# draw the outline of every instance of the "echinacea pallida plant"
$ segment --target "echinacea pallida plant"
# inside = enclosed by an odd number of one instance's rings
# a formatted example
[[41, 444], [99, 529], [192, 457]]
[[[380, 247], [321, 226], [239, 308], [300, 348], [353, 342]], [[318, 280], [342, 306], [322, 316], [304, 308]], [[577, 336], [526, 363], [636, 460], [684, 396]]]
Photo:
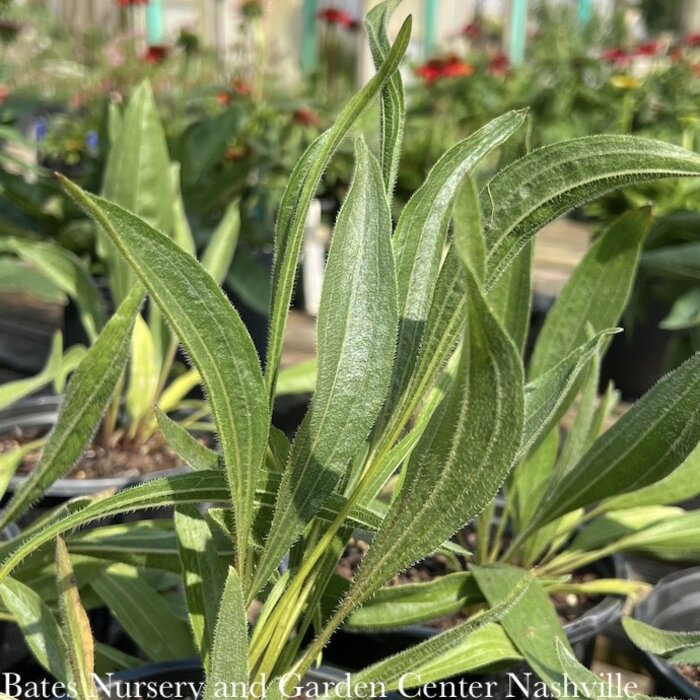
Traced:
[[[0, 571], [0, 582], [51, 539], [104, 516], [162, 505], [175, 505], [176, 560], [161, 551], [160, 562], [182, 570], [194, 642], [201, 656], [213, 698], [216, 683], [267, 680], [271, 696], [280, 694], [311, 668], [332, 634], [394, 575], [442, 546], [464, 552], [448, 539], [491, 503], [515, 462], [534, 447], [571, 392], [561, 389], [584, 369], [592, 341], [576, 334], [533, 404], [520, 357], [526, 327], [521, 319], [529, 304], [530, 246], [537, 229], [559, 214], [622, 183], [661, 177], [700, 174], [700, 157], [665, 144], [629, 138], [599, 137], [566, 143], [533, 154], [498, 173], [480, 196], [470, 187], [464, 223], [448, 238], [454, 198], [463, 179], [522, 125], [525, 113], [508, 112], [451, 149], [438, 163], [393, 226], [388, 200], [395, 182], [403, 128], [403, 96], [398, 66], [411, 34], [408, 20], [390, 47], [384, 22], [394, 3], [383, 3], [370, 14], [367, 25], [378, 74], [344, 107], [335, 124], [309, 147], [292, 174], [278, 217], [269, 345], [265, 374], [261, 371], [252, 343], [239, 318], [210, 275], [173, 240], [127, 209], [63, 181], [67, 190], [100, 225], [138, 280], [119, 313], [136, 314], [143, 287], [191, 358], [206, 388], [221, 452], [206, 450], [171, 421], [161, 423], [166, 436], [197, 472], [155, 481], [90, 504], [9, 547]], [[378, 159], [361, 138], [356, 142], [354, 180], [335, 227], [318, 321], [318, 379], [311, 407], [292, 445], [269, 424], [283, 337], [307, 211], [323, 172], [339, 144], [376, 95], [382, 100], [382, 124]], [[489, 607], [457, 627], [360, 673], [357, 679], [382, 681], [391, 689], [406, 671], [452, 673], [454, 657], [499, 619], [523, 614], [519, 599], [540, 585], [527, 571], [503, 569], [474, 576]], [[338, 558], [354, 529], [372, 534], [372, 545], [359, 571], [330, 614], [323, 605]], [[674, 444], [656, 471], [671, 474], [692, 449], [700, 432], [697, 413], [685, 406], [683, 440], [674, 426], [660, 438]], [[94, 428], [96, 418], [85, 405], [64, 410], [59, 425]], [[377, 504], [376, 494], [398, 469], [402, 484], [388, 510]], [[537, 511], [543, 525], [559, 517], [554, 504]], [[249, 630], [246, 615], [254, 600], [262, 604], [256, 622]], [[686, 366], [672, 381], [695, 381], [695, 366]], [[148, 563], [149, 549], [134, 547], [129, 560]], [[232, 544], [233, 557], [219, 556], [221, 539]], [[77, 392], [99, 380], [96, 376], [81, 376]], [[80, 534], [67, 538], [68, 549], [80, 547]], [[508, 582], [507, 590], [489, 586], [490, 580]], [[306, 648], [301, 643], [310, 629], [316, 636]], [[279, 564], [288, 553], [289, 566], [280, 574]], [[559, 635], [554, 624], [548, 652]]]
[[630, 640], [639, 648], [645, 651], [659, 656], [665, 659], [670, 663], [676, 665], [684, 664], [700, 667], [700, 632], [682, 632], [659, 629], [633, 618], [626, 617], [621, 621], [625, 631]]

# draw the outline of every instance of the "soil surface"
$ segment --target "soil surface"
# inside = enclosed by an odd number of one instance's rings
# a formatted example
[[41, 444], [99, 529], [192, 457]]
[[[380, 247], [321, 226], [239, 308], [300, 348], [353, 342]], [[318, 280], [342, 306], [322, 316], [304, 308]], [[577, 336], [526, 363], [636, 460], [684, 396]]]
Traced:
[[[156, 432], [144, 443], [130, 441], [122, 434], [115, 433], [114, 437], [106, 444], [99, 440], [99, 434], [86, 450], [80, 460], [65, 478], [76, 479], [94, 479], [114, 477], [137, 477], [183, 466], [182, 461], [164, 441], [160, 433]], [[0, 437], [0, 454], [13, 450], [22, 445], [42, 437], [47, 431], [39, 429], [25, 429], [17, 428], [11, 433]], [[17, 470], [17, 475], [27, 475], [37, 465], [42, 451], [38, 450], [26, 456]]]
[[700, 689], [700, 667], [686, 664], [685, 664], [675, 666], [675, 669], [690, 683]]
[[[388, 585], [395, 586], [413, 583], [425, 583], [455, 571], [448, 559], [441, 555], [434, 555], [426, 558], [395, 577]], [[590, 596], [585, 594], [565, 593], [558, 593], [550, 596], [562, 624], [573, 621], [595, 606], [601, 600], [601, 596]], [[337, 574], [349, 579], [354, 576], [368, 548], [365, 542], [353, 539], [348, 544], [341, 560], [336, 569]], [[461, 611], [451, 616], [423, 623], [427, 626], [443, 630], [451, 628], [463, 622], [467, 616], [466, 611]], [[582, 583], [592, 581], [598, 578], [595, 573], [588, 571], [573, 574], [571, 583]]]

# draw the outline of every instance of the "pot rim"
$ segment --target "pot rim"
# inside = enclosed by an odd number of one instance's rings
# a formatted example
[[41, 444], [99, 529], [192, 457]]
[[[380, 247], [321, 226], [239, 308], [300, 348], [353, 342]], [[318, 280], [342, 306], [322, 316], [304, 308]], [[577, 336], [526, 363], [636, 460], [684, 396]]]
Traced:
[[[118, 490], [159, 478], [180, 475], [191, 471], [190, 466], [182, 466], [137, 476], [121, 477], [108, 477], [88, 479], [62, 478], [55, 481], [43, 492], [43, 497], [70, 498], [83, 495], [89, 495], [112, 489]], [[56, 395], [45, 395], [22, 400], [0, 412], [0, 433], [11, 428], [29, 424], [33, 426], [42, 425], [54, 425], [63, 397]], [[7, 487], [8, 494], [17, 491], [29, 477], [25, 476], [13, 476]]]

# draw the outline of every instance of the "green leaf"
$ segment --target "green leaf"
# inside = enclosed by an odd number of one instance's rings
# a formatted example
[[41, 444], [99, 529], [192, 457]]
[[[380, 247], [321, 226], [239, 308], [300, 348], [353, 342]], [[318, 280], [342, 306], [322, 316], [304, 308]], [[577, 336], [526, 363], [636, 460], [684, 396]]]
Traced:
[[64, 637], [66, 641], [66, 658], [76, 689], [77, 700], [96, 700], [97, 693], [93, 678], [94, 670], [94, 642], [88, 618], [80, 599], [77, 581], [70, 560], [68, 550], [60, 536], [56, 542], [56, 571], [60, 613], [64, 628]]
[[194, 654], [194, 650], [190, 633], [186, 624], [175, 615], [164, 599], [162, 595], [139, 575], [139, 570], [134, 567], [118, 563], [109, 567], [92, 581], [90, 585], [107, 606], [126, 632], [147, 655], [154, 661], [188, 658]]
[[187, 217], [181, 192], [180, 179], [181, 168], [180, 163], [172, 163], [170, 167], [170, 179], [172, 191], [173, 239], [184, 251], [195, 257], [196, 249], [194, 238]]
[[276, 230], [271, 322], [266, 367], [266, 380], [270, 404], [274, 396], [276, 380], [281, 355], [287, 317], [308, 210], [328, 163], [356, 120], [363, 114], [373, 99], [383, 88], [396, 71], [409, 43], [411, 28], [410, 15], [403, 25], [392, 48], [378, 73], [348, 102], [330, 129], [316, 139], [309, 147], [295, 167], [281, 201]]
[[[21, 563], [38, 548], [58, 536], [102, 519], [133, 512], [163, 507], [206, 503], [230, 505], [230, 493], [224, 474], [219, 471], [199, 471], [195, 473], [160, 478], [131, 488], [115, 495], [94, 501], [59, 519], [46, 523], [42, 523], [43, 527], [33, 529], [10, 542], [0, 546], [3, 558], [0, 568], [0, 583]], [[279, 485], [279, 474], [267, 473], [267, 484], [258, 488], [255, 499], [260, 503], [261, 517], [267, 531]], [[367, 507], [355, 506], [347, 519], [349, 527], [375, 532], [382, 522], [383, 515]], [[347, 504], [347, 498], [338, 494], [333, 494], [319, 511], [317, 517], [321, 522], [330, 523]]]
[[[403, 141], [406, 116], [405, 112], [404, 93], [401, 75], [397, 69], [391, 76], [381, 91], [381, 116], [380, 161], [387, 195], [391, 197], [397, 179]], [[401, 0], [392, 0], [380, 4], [368, 12], [365, 22], [375, 70], [379, 71], [389, 55], [391, 47], [387, 32], [389, 20]]]
[[316, 387], [318, 364], [316, 359], [312, 359], [282, 369], [278, 376], [276, 392], [276, 396], [295, 394], [300, 394], [313, 393]]
[[15, 579], [6, 578], [0, 586], [0, 596], [4, 605], [14, 617], [21, 629], [28, 647], [36, 659], [52, 676], [65, 683], [69, 681], [69, 672], [67, 666], [65, 641], [60, 627], [53, 613], [38, 594], [26, 585]]
[[670, 504], [693, 498], [700, 493], [700, 482], [697, 477], [700, 472], [700, 444], [690, 454], [681, 465], [665, 477], [641, 489], [605, 499], [598, 508], [603, 512], [638, 507]]
[[50, 242], [11, 238], [7, 238], [0, 244], [0, 250], [9, 250], [34, 267], [57, 287], [67, 294], [76, 303], [82, 324], [89, 339], [93, 342], [105, 323], [105, 312], [104, 303], [99, 290], [83, 261], [70, 251]]
[[[496, 564], [473, 568], [473, 574], [483, 593], [491, 606], [498, 605], [509, 598], [514, 587], [530, 582], [525, 592], [499, 621], [513, 644], [539, 677], [552, 688], [562, 684], [565, 678], [558, 661], [557, 649], [559, 644], [566, 649], [570, 647], [550, 598], [531, 572], [504, 564]], [[565, 692], [557, 697], [570, 698], [569, 693]]]
[[650, 653], [665, 657], [693, 648], [700, 647], [700, 632], [676, 632], [661, 630], [643, 622], [627, 617], [622, 617], [622, 623], [623, 627], [630, 640], [638, 647]]
[[511, 112], [494, 120], [468, 138], [451, 148], [436, 164], [421, 187], [412, 197], [402, 212], [393, 238], [397, 274], [400, 323], [395, 376], [392, 381], [392, 395], [387, 405], [387, 411], [394, 409], [394, 415], [403, 415], [393, 407], [401, 395], [408, 401], [420, 401], [421, 396], [416, 397], [412, 389], [412, 375], [418, 363], [418, 353], [433, 299], [436, 293], [436, 283], [444, 250], [445, 237], [452, 214], [452, 205], [458, 189], [465, 176], [485, 157], [510, 137], [523, 124], [524, 116], [523, 112]]
[[318, 372], [317, 385], [311, 406], [292, 448], [288, 465], [284, 473], [270, 532], [256, 575], [256, 590], [263, 585], [283, 556], [334, 489], [347, 465], [367, 438], [386, 397], [393, 363], [397, 324], [396, 283], [391, 243], [391, 218], [379, 164], [361, 139], [356, 144], [356, 169], [347, 198], [339, 214], [330, 249], [318, 317]]
[[79, 458], [96, 430], [121, 376], [126, 362], [131, 332], [135, 318], [143, 300], [143, 292], [139, 284], [132, 291], [110, 320], [73, 375], [68, 385], [59, 413], [57, 421], [46, 443], [40, 461], [6, 507], [0, 519], [0, 528], [18, 517], [42, 494], [49, 485], [66, 474]]
[[587, 327], [590, 323], [595, 333], [615, 326], [619, 321], [629, 299], [643, 242], [651, 221], [650, 208], [643, 208], [625, 214], [605, 230], [591, 247], [571, 275], [548, 314], [535, 346], [530, 366], [530, 377], [536, 378], [555, 366], [564, 357], [587, 340]]
[[486, 252], [481, 217], [479, 198], [475, 180], [472, 176], [466, 176], [456, 193], [453, 216], [454, 242], [455, 248], [464, 264], [475, 273], [479, 281], [483, 282], [485, 256]]
[[700, 352], [664, 378], [598, 439], [584, 456], [552, 490], [534, 520], [541, 525], [577, 508], [587, 506], [614, 495], [628, 493], [650, 485], [672, 473], [696, 447], [700, 438], [700, 404], [697, 400], [700, 382]]
[[210, 669], [210, 654], [214, 646], [214, 635], [219, 607], [227, 576], [227, 564], [219, 557], [215, 541], [207, 523], [194, 506], [184, 506], [177, 509], [175, 515], [175, 525], [181, 558], [184, 584], [190, 621], [196, 644], [206, 670]]
[[519, 447], [523, 421], [523, 385], [522, 368], [516, 349], [489, 310], [475, 280], [468, 274], [468, 323], [459, 366], [448, 395], [439, 406], [413, 452], [406, 468], [405, 480], [365, 558], [347, 598], [348, 604], [368, 597], [395, 574], [433, 551], [465, 523], [481, 511], [494, 496], [506, 477]]
[[668, 316], [660, 323], [660, 327], [669, 330], [679, 330], [697, 327], [700, 323], [700, 287], [693, 287], [674, 301], [672, 308]]
[[211, 669], [207, 677], [204, 700], [214, 700], [220, 696], [216, 689], [237, 687], [248, 682], [248, 662], [247, 653], [248, 645], [246, 605], [241, 580], [234, 568], [230, 567], [222, 596], [212, 653]]
[[204, 445], [193, 436], [184, 428], [170, 418], [156, 406], [155, 411], [159, 427], [168, 444], [185, 463], [196, 470], [207, 470], [220, 468], [220, 456], [215, 452]]
[[265, 455], [269, 426], [269, 415], [261, 372], [255, 348], [239, 316], [207, 272], [174, 242], [122, 208], [85, 192], [65, 179], [65, 188], [87, 212], [96, 219], [139, 276], [175, 333], [187, 350], [206, 387], [230, 486], [236, 521], [237, 561], [241, 571], [246, 572], [247, 546], [252, 525], [255, 483]]
[[56, 332], [53, 337], [50, 351], [44, 368], [34, 377], [13, 381], [0, 385], [0, 410], [4, 409], [16, 402], [42, 388], [56, 379], [60, 372], [63, 358], [63, 346], [61, 332]]
[[455, 572], [426, 583], [408, 584], [383, 588], [373, 597], [352, 614], [348, 620], [347, 627], [354, 629], [395, 629], [402, 626], [434, 620], [454, 614], [470, 606], [483, 601], [483, 597], [469, 572]]
[[133, 438], [139, 428], [139, 423], [151, 411], [156, 398], [160, 368], [151, 332], [147, 324], [139, 313], [136, 317], [131, 339], [131, 347], [129, 367], [129, 379], [125, 399], [126, 407], [130, 418], [129, 435]]
[[646, 271], [669, 277], [696, 282], [700, 280], [700, 243], [688, 243], [665, 247], [645, 252], [642, 258], [642, 265]]
[[[350, 677], [347, 687], [351, 690], [356, 689], [363, 683], [380, 682], [384, 683], [387, 690], [398, 689], [400, 681], [418, 669], [438, 661], [454, 650], [473, 640], [477, 633], [506, 615], [511, 607], [525, 594], [528, 583], [521, 582], [510, 590], [503, 603], [475, 616], [455, 627], [441, 633], [375, 664]], [[326, 696], [330, 698], [339, 697], [339, 692], [333, 691]], [[414, 679], [410, 686], [420, 685], [422, 678]], [[343, 697], [357, 697], [353, 693]]]
[[202, 266], [208, 271], [217, 284], [221, 284], [226, 277], [232, 262], [238, 241], [240, 229], [240, 203], [236, 200], [228, 205], [220, 222], [214, 231], [205, 249], [201, 259]]
[[700, 511], [681, 512], [676, 518], [670, 518], [661, 522], [620, 539], [615, 545], [615, 549], [619, 551], [633, 551], [664, 560], [675, 561], [698, 561], [700, 557]]
[[536, 232], [546, 224], [570, 210], [619, 187], [663, 178], [700, 175], [700, 156], [667, 143], [637, 137], [618, 135], [603, 135], [574, 139], [535, 150], [498, 173], [485, 189], [482, 208], [487, 244], [487, 287], [492, 286]]
[[4, 452], [0, 455], [0, 500], [4, 497], [7, 487], [14, 476], [18, 468], [26, 456], [40, 447], [45, 443], [44, 439], [39, 439], [24, 444], [10, 451]]
[[556, 365], [525, 386], [525, 420], [521, 450], [523, 456], [527, 455], [549, 431], [555, 428], [575, 397], [579, 387], [581, 376], [591, 361], [605, 344], [608, 338], [615, 333], [615, 329], [602, 331], [567, 355]]
[[[173, 223], [170, 163], [165, 136], [151, 88], [148, 82], [142, 82], [132, 94], [115, 141], [110, 149], [106, 164], [102, 192], [104, 197], [142, 218], [151, 226], [168, 234], [172, 233]], [[123, 299], [132, 285], [131, 274], [116, 250], [106, 241], [112, 292], [117, 300]]]

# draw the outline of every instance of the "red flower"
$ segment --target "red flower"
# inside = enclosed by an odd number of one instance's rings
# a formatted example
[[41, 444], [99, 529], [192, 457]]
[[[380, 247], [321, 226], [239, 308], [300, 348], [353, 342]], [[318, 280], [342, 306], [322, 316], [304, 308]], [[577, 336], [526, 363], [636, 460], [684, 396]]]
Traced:
[[293, 118], [296, 123], [305, 126], [316, 126], [320, 125], [320, 117], [315, 111], [308, 107], [302, 107], [294, 111]]
[[444, 58], [439, 58], [433, 59], [416, 69], [416, 74], [420, 77], [427, 83], [432, 83], [443, 78], [451, 78], [466, 77], [473, 74], [476, 71], [472, 65], [464, 62], [456, 56], [451, 56]]
[[653, 57], [657, 55], [661, 52], [662, 48], [662, 43], [659, 41], [653, 41], [637, 46], [634, 51], [635, 55], [639, 56], [648, 57]]
[[160, 64], [168, 57], [169, 49], [166, 45], [155, 44], [148, 47], [143, 59], [148, 63], [155, 64]]
[[481, 30], [481, 26], [477, 23], [472, 22], [464, 27], [461, 33], [464, 37], [471, 39], [476, 39], [480, 38], [482, 32]]
[[249, 82], [242, 78], [238, 78], [232, 81], [231, 86], [235, 94], [245, 97], [253, 95], [253, 87]]
[[126, 7], [140, 5], [147, 5], [149, 0], [118, 0], [118, 5], [121, 7]]
[[353, 30], [358, 28], [358, 23], [345, 11], [333, 8], [328, 8], [318, 12], [316, 17], [330, 25], [334, 25], [339, 26], [345, 29]]
[[231, 101], [231, 94], [226, 91], [222, 91], [218, 93], [217, 98], [218, 103], [223, 107], [225, 107], [229, 105]]
[[5, 102], [10, 93], [10, 91], [8, 87], [2, 84], [0, 84], [0, 106], [2, 106]]
[[685, 41], [684, 42], [687, 46], [692, 47], [696, 47], [700, 46], [700, 33], [695, 33], [689, 35], [685, 37]]
[[245, 144], [242, 145], [232, 146], [227, 149], [224, 154], [224, 159], [230, 161], [238, 161], [243, 160], [250, 155], [250, 148]]
[[619, 47], [617, 48], [609, 49], [602, 52], [601, 57], [603, 60], [614, 64], [619, 67], [626, 67], [630, 62], [631, 58], [629, 53], [625, 50]]
[[510, 62], [508, 56], [503, 53], [499, 53], [492, 57], [489, 63], [488, 70], [489, 74], [496, 76], [505, 76], [508, 72], [510, 68]]

